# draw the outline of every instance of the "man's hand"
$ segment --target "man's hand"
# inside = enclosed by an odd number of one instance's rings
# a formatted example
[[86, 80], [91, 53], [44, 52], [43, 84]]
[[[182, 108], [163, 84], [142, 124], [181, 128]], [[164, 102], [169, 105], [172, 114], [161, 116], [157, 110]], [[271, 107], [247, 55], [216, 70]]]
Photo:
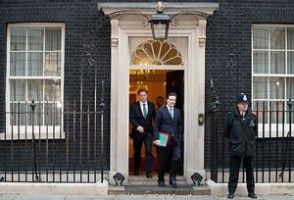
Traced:
[[161, 144], [160, 140], [155, 140], [153, 143], [157, 146], [161, 146]]
[[139, 133], [144, 133], [144, 128], [142, 126], [138, 126], [137, 129], [137, 131], [141, 132]]

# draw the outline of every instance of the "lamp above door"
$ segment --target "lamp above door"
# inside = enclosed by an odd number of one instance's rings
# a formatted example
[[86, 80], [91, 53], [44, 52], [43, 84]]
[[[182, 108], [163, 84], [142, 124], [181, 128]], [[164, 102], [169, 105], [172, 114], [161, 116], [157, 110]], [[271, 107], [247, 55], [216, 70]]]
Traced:
[[168, 38], [169, 24], [171, 20], [170, 16], [168, 15], [163, 13], [164, 7], [161, 1], [159, 1], [156, 7], [156, 13], [152, 15], [151, 19], [149, 20], [151, 27], [153, 38], [155, 40], [165, 40]]

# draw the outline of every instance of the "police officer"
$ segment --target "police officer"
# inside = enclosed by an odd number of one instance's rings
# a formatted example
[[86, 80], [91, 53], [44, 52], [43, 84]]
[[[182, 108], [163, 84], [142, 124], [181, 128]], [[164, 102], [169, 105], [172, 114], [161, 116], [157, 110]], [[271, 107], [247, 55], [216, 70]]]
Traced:
[[247, 185], [248, 197], [257, 198], [255, 191], [255, 186], [253, 166], [253, 158], [255, 154], [255, 139], [257, 131], [257, 123], [255, 115], [248, 109], [248, 100], [247, 96], [243, 92], [237, 96], [236, 106], [234, 111], [229, 113], [225, 130], [225, 133], [229, 143], [230, 159], [230, 170], [228, 188], [228, 198], [233, 200], [235, 191], [237, 187], [239, 175], [239, 170], [242, 159], [246, 170], [246, 181]]

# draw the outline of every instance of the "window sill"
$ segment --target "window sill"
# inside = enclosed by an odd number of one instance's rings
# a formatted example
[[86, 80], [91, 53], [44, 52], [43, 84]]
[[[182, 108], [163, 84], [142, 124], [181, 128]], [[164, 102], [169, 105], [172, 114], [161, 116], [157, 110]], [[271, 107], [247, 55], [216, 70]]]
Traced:
[[25, 128], [23, 127], [19, 127], [21, 128], [15, 127], [13, 129], [13, 133], [11, 130], [4, 133], [5, 132], [0, 133], [0, 139], [1, 141], [6, 140], [32, 140], [33, 138], [33, 133], [34, 133], [35, 140], [36, 139], [65, 139], [65, 133], [62, 131], [61, 130], [59, 126], [57, 127], [47, 127], [43, 126], [44, 127], [35, 127], [33, 132], [31, 127], [27, 127]]

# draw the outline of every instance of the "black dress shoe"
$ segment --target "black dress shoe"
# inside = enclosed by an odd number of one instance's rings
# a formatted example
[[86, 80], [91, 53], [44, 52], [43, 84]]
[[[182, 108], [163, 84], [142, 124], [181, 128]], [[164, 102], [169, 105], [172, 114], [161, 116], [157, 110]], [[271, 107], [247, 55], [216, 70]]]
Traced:
[[169, 184], [174, 188], [178, 188], [178, 186], [175, 180], [170, 180]]
[[227, 197], [229, 199], [233, 199], [234, 197], [234, 193], [229, 193]]
[[164, 181], [158, 181], [158, 186], [160, 187], [164, 187], [165, 185]]
[[152, 173], [151, 172], [147, 172], [146, 175], [147, 178], [152, 178]]
[[257, 196], [254, 192], [250, 192], [248, 195], [248, 197], [256, 199], [257, 197]]

